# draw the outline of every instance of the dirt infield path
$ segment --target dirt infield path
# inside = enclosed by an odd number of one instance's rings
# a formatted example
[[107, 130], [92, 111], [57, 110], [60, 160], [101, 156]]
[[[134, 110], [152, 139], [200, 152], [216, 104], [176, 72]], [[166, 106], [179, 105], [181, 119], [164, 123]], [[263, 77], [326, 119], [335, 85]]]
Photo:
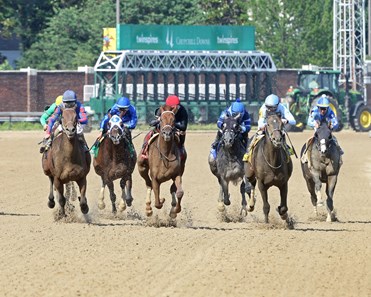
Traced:
[[[89, 174], [87, 195], [90, 211], [87, 217], [81, 216], [77, 202], [72, 202], [76, 207], [68, 220], [55, 221], [55, 210], [47, 208], [48, 180], [43, 174], [37, 143], [41, 137], [42, 132], [0, 132], [0, 296], [338, 296], [371, 296], [371, 140], [366, 133], [343, 131], [337, 137], [345, 152], [334, 200], [339, 222], [330, 223], [314, 218], [310, 201], [298, 160], [294, 158], [294, 173], [289, 183], [288, 212], [296, 220], [295, 230], [285, 230], [275, 210], [279, 202], [278, 190], [270, 190], [271, 224], [263, 225], [262, 201], [258, 195], [256, 210], [243, 219], [239, 217], [240, 200], [237, 187], [232, 186], [230, 207], [224, 220], [218, 215], [217, 206], [218, 187], [216, 178], [210, 173], [207, 162], [208, 151], [215, 133], [189, 132], [186, 143], [189, 156], [184, 177], [183, 212], [177, 217], [177, 227], [155, 227], [160, 223], [166, 222], [170, 204], [168, 185], [162, 186], [162, 197], [166, 198], [164, 210], [156, 210], [154, 218], [147, 221], [144, 216], [145, 184], [135, 169], [133, 192], [134, 200], [132, 208], [116, 216], [110, 215], [110, 203], [106, 192], [106, 210], [100, 210], [96, 207], [100, 181], [93, 168]], [[310, 135], [309, 131], [290, 135], [297, 151]], [[135, 139], [136, 149], [140, 148], [144, 134]], [[89, 144], [93, 144], [96, 133], [89, 133], [87, 139]]]

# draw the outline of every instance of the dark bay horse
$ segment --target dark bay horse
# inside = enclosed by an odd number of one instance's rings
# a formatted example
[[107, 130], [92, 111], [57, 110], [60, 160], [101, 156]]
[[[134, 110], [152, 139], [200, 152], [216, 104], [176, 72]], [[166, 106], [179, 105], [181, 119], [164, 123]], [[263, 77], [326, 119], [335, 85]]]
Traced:
[[45, 174], [49, 177], [50, 183], [49, 201], [48, 206], [53, 209], [55, 205], [53, 187], [56, 189], [56, 197], [60, 206], [60, 212], [62, 216], [65, 216], [65, 209], [66, 199], [64, 195], [64, 189], [63, 185], [69, 182], [74, 181], [78, 184], [80, 192], [80, 196], [79, 198], [81, 211], [84, 214], [88, 213], [89, 209], [85, 195], [86, 193], [87, 181], [86, 177], [90, 170], [91, 158], [89, 152], [85, 152], [80, 141], [78, 140], [77, 131], [77, 124], [78, 120], [76, 112], [74, 108], [62, 108], [61, 125], [63, 131], [55, 137], [49, 150], [43, 153], [42, 160], [42, 166]]
[[118, 210], [123, 211], [126, 209], [126, 205], [131, 206], [133, 199], [131, 192], [132, 186], [132, 174], [134, 170], [136, 162], [136, 153], [133, 144], [132, 144], [130, 131], [124, 126], [120, 117], [114, 114], [109, 121], [107, 134], [100, 143], [98, 153], [92, 162], [96, 173], [101, 176], [102, 184], [99, 196], [98, 206], [101, 210], [105, 208], [104, 197], [104, 191], [106, 184], [109, 190], [112, 207], [112, 212], [116, 214], [117, 210], [115, 205], [116, 197], [114, 190], [114, 185], [113, 181], [120, 178], [120, 186], [122, 190], [121, 198]]
[[267, 124], [265, 128], [265, 133], [261, 140], [257, 142], [253, 149], [250, 162], [245, 162], [245, 174], [247, 179], [251, 184], [251, 196], [255, 198], [255, 187], [257, 182], [263, 202], [263, 210], [265, 218], [265, 223], [270, 222], [268, 217], [270, 210], [270, 205], [268, 201], [268, 189], [273, 186], [276, 186], [280, 192], [280, 204], [277, 209], [281, 219], [286, 221], [287, 226], [291, 228], [291, 223], [288, 216], [287, 198], [288, 192], [288, 181], [291, 176], [293, 169], [291, 158], [285, 149], [283, 125], [280, 115], [275, 113], [270, 113], [267, 117]]
[[327, 222], [336, 221], [333, 204], [333, 197], [335, 189], [337, 183], [337, 179], [342, 163], [340, 152], [336, 144], [332, 138], [332, 132], [327, 122], [326, 121], [322, 121], [316, 131], [313, 140], [308, 142], [309, 144], [306, 150], [306, 144], [303, 145], [301, 152], [301, 157], [307, 150], [307, 162], [301, 164], [302, 172], [309, 191], [311, 200], [315, 212], [317, 215], [317, 206], [322, 206], [323, 203], [321, 191], [322, 183], [326, 183], [326, 194], [327, 196], [326, 203], [328, 215], [327, 218]]
[[153, 212], [151, 205], [151, 193], [153, 189], [155, 197], [155, 207], [161, 209], [165, 200], [166, 199], [160, 198], [160, 184], [169, 180], [173, 180], [170, 190], [172, 197], [172, 207], [170, 211], [170, 217], [174, 219], [181, 210], [181, 202], [184, 192], [182, 186], [182, 176], [184, 172], [186, 159], [186, 154], [181, 158], [176, 134], [175, 123], [175, 115], [177, 111], [177, 107], [172, 107], [164, 105], [160, 107], [160, 114], [159, 133], [156, 139], [149, 144], [148, 153], [148, 160], [144, 160], [139, 157], [137, 162], [139, 173], [145, 181], [147, 187], [146, 204], [146, 212], [147, 216], [151, 216]]
[[247, 203], [246, 201], [244, 175], [244, 167], [243, 156], [246, 150], [240, 138], [240, 130], [238, 122], [239, 115], [235, 117], [229, 116], [225, 118], [221, 131], [222, 134], [217, 152], [216, 160], [209, 156], [209, 166], [212, 173], [217, 177], [220, 188], [218, 203], [218, 208], [221, 213], [225, 210], [225, 205], [230, 205], [229, 183], [231, 182], [236, 185], [237, 183], [241, 182], [240, 187], [240, 191], [242, 198], [241, 206], [242, 204], [241, 213], [246, 210]]

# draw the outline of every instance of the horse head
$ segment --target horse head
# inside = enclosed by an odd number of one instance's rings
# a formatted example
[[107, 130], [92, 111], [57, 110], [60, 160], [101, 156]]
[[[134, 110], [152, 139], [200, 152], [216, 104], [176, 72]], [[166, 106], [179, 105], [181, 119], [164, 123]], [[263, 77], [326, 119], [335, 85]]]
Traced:
[[170, 141], [174, 136], [175, 132], [175, 114], [178, 108], [176, 107], [172, 107], [165, 105], [161, 107], [160, 108], [160, 133], [163, 138], [166, 142]]
[[266, 135], [267, 135], [270, 140], [275, 147], [280, 148], [282, 145], [284, 140], [283, 139], [283, 134], [284, 136], [283, 129], [284, 126], [281, 119], [281, 114], [279, 113], [273, 112], [269, 112], [267, 115], [267, 124], [265, 130]]
[[222, 132], [221, 143], [227, 148], [231, 148], [233, 145], [240, 131], [239, 129], [239, 125], [237, 121], [240, 115], [238, 115], [234, 117], [232, 116], [226, 116], [222, 127]]
[[327, 151], [331, 141], [332, 141], [332, 132], [330, 127], [327, 121], [323, 120], [319, 125], [320, 126], [316, 129], [315, 136], [317, 140], [316, 146], [319, 151], [324, 155]]
[[61, 108], [62, 112], [61, 119], [62, 131], [67, 135], [68, 139], [72, 139], [76, 134], [77, 130], [77, 116], [75, 108]]
[[115, 145], [119, 144], [124, 134], [124, 125], [121, 118], [119, 116], [115, 115], [113, 115], [110, 119], [108, 123], [108, 133], [109, 137]]

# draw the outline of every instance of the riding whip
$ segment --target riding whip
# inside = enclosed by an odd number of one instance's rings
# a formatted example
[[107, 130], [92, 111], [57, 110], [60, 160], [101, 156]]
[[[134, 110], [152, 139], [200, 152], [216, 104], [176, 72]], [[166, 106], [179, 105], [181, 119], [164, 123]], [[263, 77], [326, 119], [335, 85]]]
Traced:
[[284, 129], [286, 135], [289, 140], [290, 143], [296, 158], [298, 158], [296, 151], [294, 147], [288, 134], [286, 130]]

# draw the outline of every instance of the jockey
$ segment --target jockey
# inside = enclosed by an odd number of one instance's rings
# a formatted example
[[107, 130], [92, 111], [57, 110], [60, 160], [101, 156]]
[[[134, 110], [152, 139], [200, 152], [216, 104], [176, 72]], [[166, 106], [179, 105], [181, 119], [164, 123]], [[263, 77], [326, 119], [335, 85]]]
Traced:
[[62, 102], [62, 100], [63, 96], [61, 95], [57, 97], [54, 103], [47, 108], [42, 115], [40, 119], [40, 122], [43, 127], [44, 131], [46, 131], [48, 126], [47, 124], [48, 120], [50, 117], [54, 112], [57, 106], [59, 106]]
[[[259, 110], [258, 129], [257, 133], [253, 137], [250, 144], [249, 151], [251, 151], [251, 147], [254, 143], [256, 136], [262, 134], [267, 124], [266, 120], [269, 112], [280, 113], [282, 122], [285, 126], [285, 124], [295, 125], [296, 121], [294, 117], [291, 113], [288, 108], [281, 104], [278, 96], [274, 94], [269, 94], [271, 95], [267, 96], [264, 103]], [[285, 144], [290, 155], [294, 155], [293, 149], [288, 146], [285, 141]], [[243, 160], [246, 161], [248, 160], [248, 156], [246, 153]]]
[[[179, 144], [180, 150], [181, 155], [184, 155], [185, 150], [184, 145], [186, 136], [186, 132], [188, 124], [188, 113], [184, 106], [180, 104], [180, 100], [178, 96], [174, 95], [171, 95], [166, 98], [165, 105], [173, 107], [178, 106], [178, 109], [175, 115], [175, 126], [178, 131], [179, 135]], [[149, 131], [145, 137], [144, 142], [142, 146], [141, 157], [143, 159], [148, 159], [148, 142], [153, 135], [158, 131], [158, 126], [160, 122], [160, 116], [159, 109], [156, 109], [155, 114], [156, 118], [150, 122], [150, 126], [155, 127]]]
[[[324, 93], [318, 100], [316, 105], [311, 111], [308, 118], [307, 124], [315, 130], [319, 127], [320, 123], [325, 120], [327, 122], [328, 122], [331, 129], [337, 129], [339, 125], [337, 118], [330, 106], [330, 102], [328, 98]], [[338, 148], [341, 155], [344, 154], [343, 150], [341, 149], [335, 136], [333, 134], [332, 137], [335, 143]]]
[[130, 131], [136, 127], [137, 123], [137, 116], [136, 109], [132, 104], [131, 106], [130, 100], [126, 97], [122, 97], [117, 100], [117, 103], [112, 106], [104, 117], [100, 124], [100, 132], [97, 139], [101, 139], [102, 135], [107, 132], [107, 125], [110, 119], [113, 115], [117, 115], [121, 118], [124, 125], [124, 127], [128, 128], [129, 130]]
[[221, 130], [224, 123], [224, 121], [227, 116], [231, 116], [235, 117], [238, 115], [240, 115], [237, 120], [237, 121], [240, 126], [241, 133], [240, 134], [240, 138], [245, 148], [247, 148], [248, 140], [248, 133], [251, 129], [251, 120], [248, 112], [245, 108], [245, 105], [241, 102], [239, 98], [237, 98], [236, 101], [231, 104], [231, 106], [221, 112], [217, 122], [218, 131], [215, 139], [211, 146], [210, 155], [215, 160], [217, 152], [216, 150], [220, 140], [222, 134]]
[[56, 122], [59, 121], [62, 113], [62, 108], [75, 108], [78, 119], [77, 133], [79, 141], [81, 142], [86, 152], [90, 150], [89, 149], [84, 138], [83, 133], [83, 128], [81, 125], [87, 124], [88, 118], [84, 107], [77, 99], [76, 93], [72, 90], [68, 90], [64, 92], [62, 100], [62, 104], [56, 107], [54, 113], [50, 116], [44, 138], [45, 146], [43, 151], [49, 147], [51, 143], [50, 136], [52, 132], [53, 127]]

